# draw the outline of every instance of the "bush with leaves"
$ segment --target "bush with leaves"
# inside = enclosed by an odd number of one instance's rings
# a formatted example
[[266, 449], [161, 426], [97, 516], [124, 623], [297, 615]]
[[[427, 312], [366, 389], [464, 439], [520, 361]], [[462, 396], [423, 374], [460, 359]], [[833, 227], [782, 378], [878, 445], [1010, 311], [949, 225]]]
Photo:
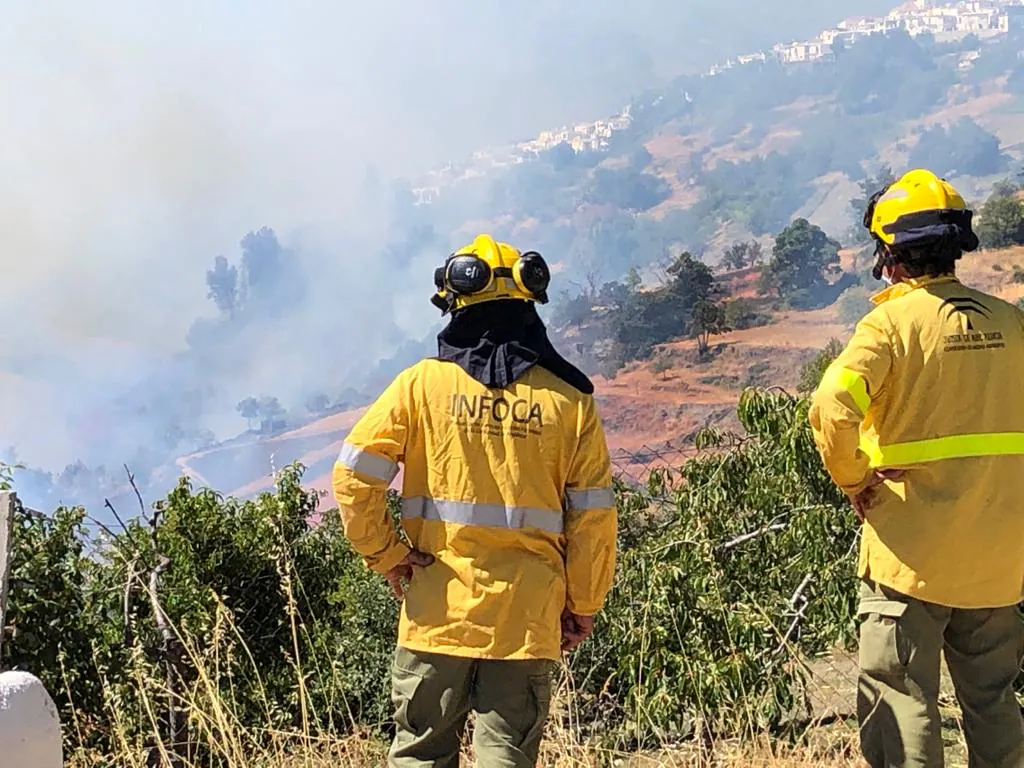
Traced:
[[[276, 492], [248, 502], [225, 498], [182, 482], [158, 508], [157, 518], [129, 523], [124, 531], [89, 542], [80, 510], [61, 510], [51, 519], [21, 513], [16, 536], [11, 655], [14, 664], [40, 674], [62, 707], [70, 749], [145, 753], [155, 728], [166, 733], [167, 641], [157, 630], [148, 586], [153, 583], [179, 649], [176, 704], [207, 765], [224, 765], [282, 733], [305, 738], [383, 724], [389, 716], [388, 671], [395, 640], [396, 608], [383, 580], [365, 568], [343, 539], [335, 514], [312, 526], [317, 498], [300, 488], [301, 467], [290, 467], [278, 476]], [[807, 400], [776, 391], [747, 390], [739, 403], [740, 436], [708, 430], [698, 439], [702, 452], [675, 473], [655, 471], [644, 488], [615, 485], [620, 518], [618, 575], [592, 639], [570, 658], [576, 714], [601, 738], [621, 746], [649, 745], [697, 735], [744, 735], [765, 729], [784, 731], [806, 714], [801, 660], [851, 639], [856, 596], [853, 556], [857, 530], [851, 511], [822, 469], [807, 424]], [[804, 371], [804, 389], [813, 388], [835, 350], [834, 344]]]
[[826, 276], [838, 269], [840, 244], [817, 226], [800, 217], [777, 235], [771, 260], [762, 270], [761, 287], [764, 292], [773, 294], [788, 301], [792, 306], [810, 306], [821, 302], [829, 285]]
[[647, 745], [688, 738], [699, 732], [739, 736], [782, 727], [805, 714], [801, 698], [802, 672], [793, 655], [814, 655], [852, 638], [856, 590], [853, 557], [857, 526], [847, 504], [823, 471], [807, 426], [807, 401], [777, 392], [747, 391], [738, 410], [744, 436], [710, 433], [704, 437], [705, 454], [685, 465], [677, 482], [656, 473], [647, 489], [621, 490], [620, 559], [616, 582], [604, 611], [599, 615], [594, 637], [571, 662], [585, 720], [601, 721], [605, 737], [621, 746]]
[[831, 339], [825, 347], [811, 360], [803, 365], [801, 369], [798, 391], [803, 394], [812, 393], [817, 387], [829, 366], [843, 350], [843, 345], [838, 339]]
[[855, 286], [845, 290], [838, 300], [836, 306], [837, 317], [842, 324], [848, 327], [854, 327], [872, 308], [870, 301], [871, 291], [865, 286]]
[[727, 327], [737, 330], [744, 330], [771, 324], [773, 318], [763, 300], [758, 300], [742, 297], [724, 302], [725, 322]]
[[153, 722], [153, 708], [163, 711], [171, 681], [166, 670], [167, 642], [158, 630], [149, 586], [156, 586], [162, 612], [166, 615], [175, 662], [176, 706], [187, 714], [193, 743], [210, 744], [223, 740], [225, 724], [207, 717], [220, 709], [256, 743], [274, 728], [284, 732], [342, 732], [386, 721], [390, 713], [387, 685], [398, 611], [383, 580], [365, 568], [341, 534], [336, 513], [312, 527], [317, 497], [300, 487], [301, 467], [293, 466], [279, 473], [277, 491], [253, 501], [228, 500], [207, 489], [194, 491], [186, 479], [158, 506], [155, 525], [131, 520], [123, 530], [91, 539], [85, 531], [83, 510], [59, 509], [51, 518], [19, 510], [15, 532], [9, 620], [14, 634], [4, 653], [7, 664], [39, 675], [56, 700], [64, 719], [69, 748], [108, 751], [118, 744], [144, 750], [157, 727], [166, 739], [166, 724]]
[[1024, 203], [1014, 195], [995, 194], [984, 204], [977, 227], [977, 233], [982, 247], [986, 249], [1000, 249], [1024, 244]]

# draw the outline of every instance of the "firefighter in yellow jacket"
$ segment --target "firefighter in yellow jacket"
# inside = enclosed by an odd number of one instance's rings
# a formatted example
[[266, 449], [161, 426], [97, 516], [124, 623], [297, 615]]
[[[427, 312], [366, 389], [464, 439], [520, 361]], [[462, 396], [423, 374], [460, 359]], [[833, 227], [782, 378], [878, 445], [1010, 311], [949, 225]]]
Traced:
[[[480, 766], [534, 766], [548, 712], [553, 662], [588, 636], [614, 576], [616, 521], [609, 455], [588, 379], [553, 349], [534, 303], [546, 301], [550, 272], [542, 257], [483, 236], [451, 256], [436, 272], [434, 304], [452, 319], [438, 337], [439, 355], [403, 371], [351, 429], [334, 469], [333, 487], [347, 536], [372, 569], [384, 575], [403, 601], [393, 679], [397, 731], [388, 757], [391, 767], [458, 766], [461, 737], [469, 712], [475, 712], [474, 747]], [[393, 526], [386, 509], [384, 494], [402, 464], [402, 538]]]
[[970, 765], [1003, 768], [1024, 766], [1024, 725], [1013, 691], [1024, 641], [1018, 608], [1024, 583], [1024, 314], [1011, 304], [961, 284], [955, 276], [955, 261], [979, 245], [965, 201], [949, 183], [924, 170], [913, 170], [872, 198], [864, 220], [877, 244], [875, 275], [891, 285], [872, 299], [876, 306], [858, 325], [851, 341], [826, 373], [812, 403], [810, 417], [817, 446], [833, 479], [849, 496], [863, 524], [858, 573], [862, 581], [860, 604], [860, 675], [858, 701], [862, 751], [870, 766], [942, 766], [943, 751], [939, 708], [940, 656], [943, 652], [962, 708]]

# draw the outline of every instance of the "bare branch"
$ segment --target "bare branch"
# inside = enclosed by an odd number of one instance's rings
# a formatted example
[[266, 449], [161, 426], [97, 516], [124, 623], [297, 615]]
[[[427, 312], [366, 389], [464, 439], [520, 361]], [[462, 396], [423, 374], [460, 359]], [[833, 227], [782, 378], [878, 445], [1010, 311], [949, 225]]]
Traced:
[[[171, 560], [165, 555], [159, 553], [157, 566], [150, 573], [148, 590], [155, 623], [162, 641], [160, 651], [165, 671], [167, 698], [166, 723], [166, 743], [169, 747], [168, 764], [169, 768], [181, 768], [184, 764], [180, 750], [187, 746], [187, 723], [181, 707], [182, 669], [182, 647], [162, 608], [158, 593], [160, 576], [170, 568]], [[151, 762], [155, 761], [156, 755], [151, 755]]]
[[104, 506], [109, 509], [117, 522], [125, 533], [128, 533], [128, 529], [117, 511], [108, 498], [104, 498]]
[[728, 551], [750, 541], [773, 532], [777, 532], [785, 530], [789, 527], [789, 523], [774, 523], [753, 531], [741, 535], [733, 539], [720, 544], [716, 547], [716, 551], [721, 552]]
[[803, 597], [803, 594], [810, 585], [813, 578], [812, 574], [808, 573], [790, 598], [789, 603], [791, 611], [796, 605], [797, 601]]
[[125, 648], [130, 648], [134, 643], [130, 610], [131, 597], [133, 589], [133, 584], [138, 575], [136, 570], [138, 565], [139, 555], [135, 555], [129, 565], [123, 595], [123, 644]]
[[147, 519], [146, 507], [144, 501], [133, 474], [127, 464], [123, 465], [130, 484], [137, 498], [141, 514], [143, 519]]
[[806, 611], [811, 602], [804, 597], [804, 593], [812, 582], [813, 578], [812, 574], [808, 573], [790, 598], [789, 603], [789, 609], [793, 610], [796, 606], [798, 602], [801, 602], [800, 608], [793, 617], [789, 626], [779, 645], [775, 650], [775, 654], [781, 653], [789, 643], [805, 616]]

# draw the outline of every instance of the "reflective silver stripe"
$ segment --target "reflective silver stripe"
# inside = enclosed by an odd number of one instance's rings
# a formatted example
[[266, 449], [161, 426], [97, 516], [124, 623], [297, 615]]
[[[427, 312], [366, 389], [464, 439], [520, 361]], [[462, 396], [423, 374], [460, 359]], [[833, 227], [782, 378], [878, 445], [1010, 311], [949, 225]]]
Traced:
[[498, 504], [486, 504], [429, 499], [422, 496], [402, 499], [403, 519], [423, 519], [463, 525], [471, 525], [512, 529], [534, 528], [561, 535], [563, 529], [562, 511], [505, 506]]
[[598, 488], [586, 490], [568, 490], [566, 496], [569, 510], [579, 512], [596, 509], [607, 509], [615, 506], [614, 492], [609, 488]]
[[384, 457], [367, 452], [349, 443], [344, 443], [338, 457], [338, 462], [355, 472], [389, 484], [398, 473], [398, 464]]

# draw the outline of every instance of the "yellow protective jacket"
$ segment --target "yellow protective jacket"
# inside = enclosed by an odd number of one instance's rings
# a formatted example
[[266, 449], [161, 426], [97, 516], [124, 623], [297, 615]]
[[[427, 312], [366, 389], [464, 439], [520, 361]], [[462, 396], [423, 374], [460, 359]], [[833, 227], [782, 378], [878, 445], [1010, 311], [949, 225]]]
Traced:
[[361, 418], [346, 439], [334, 469], [333, 488], [347, 536], [372, 569], [384, 574], [409, 552], [385, 511], [386, 489], [402, 463], [402, 527], [413, 547], [436, 557], [434, 565], [416, 570], [400, 613], [399, 644], [407, 649], [465, 657], [495, 659], [558, 659], [560, 654], [562, 610], [592, 616], [600, 608], [613, 580], [617, 523], [609, 455], [594, 400], [537, 365], [504, 390], [489, 390], [454, 363], [429, 358], [402, 372]]
[[874, 468], [907, 469], [903, 478], [878, 487], [877, 500], [866, 514], [859, 559], [859, 575], [918, 599], [950, 607], [975, 608], [1008, 606], [1021, 600], [1024, 581], [1024, 313], [1008, 303], [965, 286], [952, 276], [897, 284], [872, 299], [877, 306], [859, 324], [847, 347], [828, 369], [811, 403], [810, 418], [816, 442], [832, 479], [851, 497], [866, 487]]

